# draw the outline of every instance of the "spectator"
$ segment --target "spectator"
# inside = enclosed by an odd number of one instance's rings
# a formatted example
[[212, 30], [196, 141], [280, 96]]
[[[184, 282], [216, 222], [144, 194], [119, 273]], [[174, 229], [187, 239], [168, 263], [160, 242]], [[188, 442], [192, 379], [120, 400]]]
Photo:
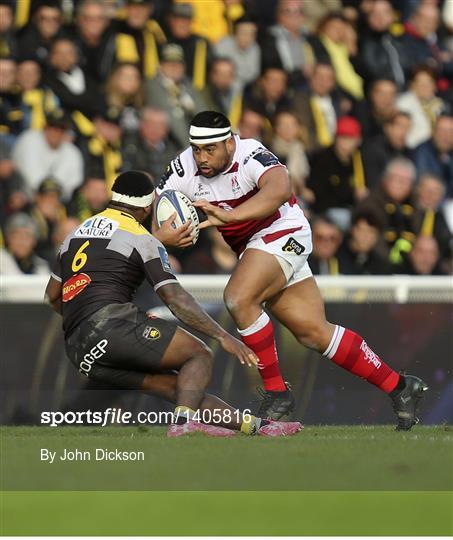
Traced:
[[359, 100], [363, 98], [363, 80], [355, 70], [351, 60], [357, 53], [356, 35], [352, 26], [346, 18], [340, 13], [330, 13], [324, 17], [320, 23], [316, 37], [312, 38], [316, 59], [319, 62], [324, 62], [331, 63], [334, 68], [338, 85], [343, 90], [354, 99]]
[[79, 222], [83, 222], [90, 217], [104, 210], [109, 202], [109, 195], [106, 182], [104, 178], [92, 177], [86, 177], [81, 187], [75, 190], [67, 208], [67, 212], [68, 216], [76, 218]]
[[439, 248], [436, 239], [431, 236], [418, 236], [414, 241], [412, 249], [408, 253], [403, 255], [401, 264], [395, 266], [396, 273], [414, 275], [442, 275], [443, 273], [440, 267], [440, 257]]
[[175, 44], [167, 44], [162, 48], [161, 57], [161, 62], [158, 74], [155, 78], [147, 81], [145, 87], [145, 104], [165, 110], [169, 115], [171, 133], [180, 147], [185, 147], [188, 143], [188, 132], [190, 121], [196, 113], [206, 108], [204, 101], [199, 93], [185, 76], [184, 54], [182, 48]]
[[237, 129], [242, 110], [242, 91], [241, 86], [236, 82], [235, 65], [231, 59], [218, 57], [214, 59], [211, 65], [209, 73], [209, 80], [202, 94], [208, 109], [219, 111], [226, 115], [229, 119], [233, 130]]
[[0, 227], [3, 226], [8, 216], [13, 213], [24, 209], [28, 203], [28, 198], [22, 176], [17, 171], [15, 165], [11, 158], [11, 153], [9, 145], [5, 141], [0, 138]]
[[318, 0], [315, 2], [304, 2], [303, 6], [304, 18], [304, 27], [308, 33], [315, 33], [320, 22], [328, 13], [342, 10], [342, 0]]
[[80, 225], [80, 221], [74, 217], [66, 217], [66, 218], [58, 222], [53, 235], [54, 256], [56, 256], [60, 247], [67, 235]]
[[396, 85], [392, 80], [386, 79], [376, 79], [370, 86], [368, 90], [368, 99], [354, 105], [354, 114], [358, 119], [362, 126], [364, 140], [382, 134], [384, 122], [393, 117], [397, 110], [396, 105], [397, 89]]
[[19, 38], [18, 48], [20, 56], [28, 56], [33, 53], [35, 59], [43, 66], [46, 64], [52, 42], [56, 38], [62, 35], [62, 25], [63, 21], [62, 12], [60, 4], [57, 0], [47, 0], [40, 2], [32, 16], [31, 24], [24, 28]]
[[261, 141], [263, 141], [265, 137], [266, 123], [269, 131], [270, 125], [265, 117], [259, 112], [249, 108], [245, 108], [242, 112], [238, 127], [238, 132], [241, 138], [252, 138]]
[[271, 123], [276, 112], [283, 109], [290, 109], [292, 104], [288, 89], [288, 77], [286, 72], [282, 69], [278, 67], [267, 67], [260, 77], [253, 85], [246, 88], [244, 92], [244, 106], [255, 110], [262, 111], [265, 116]]
[[23, 119], [22, 124], [23, 129], [30, 129], [43, 130], [45, 123], [45, 113], [59, 107], [58, 99], [53, 92], [42, 84], [42, 72], [40, 64], [34, 58], [22, 58], [19, 62], [17, 68], [17, 84], [21, 91]]
[[324, 216], [318, 216], [312, 224], [313, 238], [313, 250], [308, 260], [313, 274], [318, 275], [336, 275], [340, 274], [337, 253], [342, 241], [342, 232], [336, 224], [328, 218]]
[[141, 73], [144, 78], [151, 78], [155, 76], [159, 65], [158, 49], [166, 40], [165, 35], [159, 24], [155, 19], [151, 19], [154, 9], [154, 0], [127, 0], [125, 4], [125, 19], [118, 23], [116, 31], [116, 61], [122, 63], [132, 63], [138, 65]]
[[61, 107], [69, 112], [80, 111], [85, 117], [92, 118], [104, 108], [104, 99], [97, 88], [96, 83], [88, 76], [84, 73], [79, 64], [78, 54], [74, 42], [67, 38], [59, 38], [53, 42], [50, 52], [49, 59], [49, 69], [45, 79], [45, 83], [55, 94], [59, 99]]
[[37, 255], [44, 259], [52, 266], [55, 260], [55, 256], [53, 242], [53, 235], [56, 227], [66, 216], [66, 212], [61, 200], [61, 188], [58, 182], [49, 177], [43, 180], [40, 184], [34, 198], [34, 203], [30, 210], [30, 214], [36, 225], [38, 233], [38, 240], [35, 250]]
[[85, 167], [84, 176], [93, 176], [104, 178], [107, 184], [109, 190], [122, 168], [121, 141], [122, 133], [122, 128], [120, 124], [120, 111], [112, 107], [97, 116], [91, 121], [86, 121], [79, 127], [77, 143], [84, 157]]
[[317, 213], [327, 213], [344, 231], [349, 225], [351, 211], [356, 202], [365, 196], [367, 192], [366, 188], [362, 162], [359, 147], [361, 143], [361, 133], [360, 124], [353, 117], [343, 117], [338, 121], [335, 141], [333, 145], [319, 151], [313, 155], [310, 161], [310, 175], [306, 186], [313, 192], [314, 198], [312, 208]]
[[439, 8], [434, 2], [419, 2], [417, 7], [405, 24], [405, 33], [401, 39], [401, 44], [400, 48], [406, 60], [405, 65], [406, 74], [408, 77], [415, 67], [421, 65], [425, 64], [438, 71], [448, 73], [451, 77], [452, 71], [452, 54], [442, 50], [441, 44], [439, 43], [437, 33], [440, 19]]
[[379, 186], [358, 206], [358, 211], [374, 213], [383, 225], [383, 236], [390, 253], [390, 263], [397, 264], [401, 262], [401, 253], [407, 252], [411, 249], [420, 221], [420, 212], [416, 207], [414, 199], [414, 187], [416, 171], [411, 161], [404, 158], [396, 158], [389, 162], [385, 169]]
[[441, 205], [445, 195], [445, 187], [441, 179], [432, 173], [426, 173], [421, 176], [416, 189], [416, 202], [418, 207], [422, 212], [420, 226], [417, 231], [419, 235], [428, 236], [434, 236], [438, 244], [442, 259], [444, 259], [451, 255], [452, 247], [452, 235], [449, 229], [443, 213], [441, 209]]
[[73, 144], [67, 140], [67, 131], [69, 127], [69, 120], [61, 108], [49, 113], [46, 118], [46, 124], [43, 131], [27, 130], [20, 135], [14, 148], [12, 156], [17, 169], [24, 179], [28, 190], [31, 195], [38, 187], [43, 177], [51, 176], [61, 185], [63, 201], [68, 201], [74, 189], [81, 184], [83, 177], [83, 159], [79, 149]]
[[257, 25], [254, 19], [244, 16], [236, 21], [234, 25], [234, 34], [223, 38], [215, 47], [215, 52], [218, 56], [228, 58], [234, 62], [236, 70], [236, 78], [241, 87], [244, 87], [258, 78], [260, 70], [261, 58], [261, 50], [256, 41], [257, 31]]
[[410, 159], [412, 155], [411, 151], [406, 145], [407, 135], [410, 129], [411, 121], [409, 114], [402, 112], [395, 112], [393, 116], [383, 122], [383, 133], [369, 139], [365, 142], [362, 152], [366, 181], [367, 185], [370, 189], [374, 189], [379, 183], [382, 172], [385, 168], [388, 162], [397, 157], [405, 157]]
[[408, 135], [407, 144], [410, 148], [414, 148], [427, 140], [431, 137], [432, 127], [436, 119], [443, 111], [445, 106], [442, 100], [435, 95], [436, 89], [436, 79], [432, 70], [425, 66], [420, 66], [413, 71], [410, 81], [409, 90], [397, 98], [396, 105], [399, 110], [406, 112], [411, 115], [411, 129]]
[[371, 213], [362, 213], [353, 214], [350, 231], [339, 250], [337, 255], [339, 266], [339, 273], [347, 275], [368, 275], [370, 274], [383, 275], [392, 273], [392, 269], [379, 245], [380, 241], [381, 228], [381, 224], [377, 218]]
[[335, 72], [331, 64], [325, 63], [317, 63], [314, 67], [312, 76], [309, 82], [309, 86], [307, 90], [298, 91], [294, 98], [294, 110], [307, 130], [307, 151], [311, 152], [320, 148], [330, 146], [333, 142], [335, 135], [337, 119], [340, 115], [340, 96], [336, 89]]
[[106, 2], [99, 0], [80, 0], [77, 5], [75, 21], [75, 25], [73, 29], [73, 39], [78, 49], [80, 56], [80, 64], [87, 75], [99, 85], [104, 84], [112, 70], [116, 55], [116, 44], [114, 31], [109, 19]]
[[375, 0], [372, 4], [371, 9], [367, 15], [367, 28], [359, 42], [359, 53], [360, 73], [366, 82], [381, 78], [387, 78], [394, 81], [400, 90], [404, 88], [405, 82], [405, 76], [402, 61], [399, 56], [398, 39], [393, 36], [391, 32], [391, 28], [395, 19], [395, 15], [392, 4], [389, 0]]
[[436, 121], [431, 138], [417, 147], [414, 151], [414, 161], [419, 175], [432, 172], [442, 179], [446, 191], [447, 197], [453, 198], [453, 116], [441, 115]]
[[16, 61], [12, 58], [0, 58], [0, 135], [9, 142], [7, 144], [13, 144], [17, 135], [23, 130], [23, 119], [21, 94], [17, 86], [17, 68]]
[[21, 213], [16, 213], [8, 219], [5, 228], [5, 248], [0, 248], [0, 274], [7, 275], [37, 274], [46, 275], [50, 274], [50, 269], [46, 261], [37, 256], [34, 251], [36, 246], [38, 236], [36, 226], [33, 220], [27, 214]]
[[179, 45], [182, 49], [185, 62], [187, 75], [196, 91], [201, 91], [205, 87], [208, 69], [213, 56], [212, 47], [205, 38], [199, 35], [192, 33], [193, 5], [186, 3], [174, 3], [171, 7], [167, 17], [168, 31], [168, 41]]
[[134, 134], [130, 137], [126, 137], [123, 147], [124, 170], [131, 169], [147, 171], [156, 180], [161, 177], [170, 161], [175, 158], [180, 149], [177, 145], [169, 136], [169, 132], [170, 128], [168, 115], [166, 111], [152, 107], [146, 107], [141, 112], [141, 117], [139, 133]]
[[136, 64], [123, 63], [118, 65], [114, 68], [107, 81], [105, 89], [105, 98], [108, 107], [115, 108], [119, 117], [120, 124], [123, 130], [135, 132], [138, 128], [139, 120], [139, 110], [143, 107], [144, 99], [141, 73]]
[[261, 43], [262, 51], [263, 70], [269, 66], [280, 66], [289, 76], [290, 86], [296, 87], [301, 85], [305, 79], [311, 76], [314, 59], [313, 51], [304, 33], [304, 26], [303, 4], [298, 0], [279, 0], [276, 13], [276, 24], [270, 27]]
[[11, 57], [16, 57], [18, 53], [17, 37], [14, 31], [14, 14], [13, 7], [8, 0], [2, 0], [0, 3], [0, 58]]
[[302, 126], [296, 115], [289, 111], [282, 111], [276, 114], [274, 121], [274, 135], [271, 145], [271, 150], [279, 157], [280, 161], [286, 164], [292, 184], [293, 190], [297, 196], [307, 197], [305, 186], [305, 181], [309, 173], [309, 164], [304, 150]]

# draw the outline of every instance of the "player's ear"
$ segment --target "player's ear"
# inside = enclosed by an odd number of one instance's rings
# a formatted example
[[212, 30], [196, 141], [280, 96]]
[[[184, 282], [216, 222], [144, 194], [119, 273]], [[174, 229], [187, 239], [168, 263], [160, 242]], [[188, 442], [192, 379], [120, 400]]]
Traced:
[[231, 137], [227, 139], [225, 143], [226, 145], [227, 151], [230, 153], [234, 152], [235, 146], [234, 138], [232, 135]]

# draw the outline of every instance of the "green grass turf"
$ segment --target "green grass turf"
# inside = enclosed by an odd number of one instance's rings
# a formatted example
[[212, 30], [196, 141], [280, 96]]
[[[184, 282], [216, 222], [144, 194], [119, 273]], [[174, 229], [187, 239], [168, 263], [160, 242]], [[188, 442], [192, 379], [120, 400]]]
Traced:
[[[210, 439], [198, 434], [179, 439], [167, 439], [163, 428], [110, 427], [106, 428], [69, 427], [59, 428], [23, 427], [1, 429], [2, 534], [120, 534], [124, 535], [179, 534], [339, 534], [376, 534], [447, 535], [452, 533], [453, 432], [449, 426], [418, 427], [409, 433], [395, 433], [391, 427], [346, 427], [306, 427], [298, 436], [281, 439], [252, 438], [239, 435], [232, 439]], [[47, 448], [61, 454], [64, 448], [88, 451], [93, 455], [96, 448], [144, 451], [144, 462], [124, 462], [88, 461], [44, 463], [40, 461], [40, 448]]]

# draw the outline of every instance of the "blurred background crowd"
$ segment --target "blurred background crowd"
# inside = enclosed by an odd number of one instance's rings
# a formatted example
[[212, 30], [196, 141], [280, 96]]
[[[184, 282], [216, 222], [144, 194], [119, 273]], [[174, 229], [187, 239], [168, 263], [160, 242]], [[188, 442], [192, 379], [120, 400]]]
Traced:
[[[166, 0], [0, 0], [0, 274], [47, 274], [63, 238], [82, 221], [106, 207], [114, 177], [128, 168], [148, 171], [157, 182], [171, 160], [187, 145], [189, 120], [200, 110], [213, 109], [226, 113], [239, 136], [258, 139], [268, 146], [288, 168], [295, 194], [313, 226], [314, 250], [309, 262], [315, 274], [392, 274], [435, 275], [452, 273], [453, 190], [453, 0], [195, 0], [182, 2]], [[187, 273], [230, 273], [237, 259], [215, 230], [206, 230], [194, 249], [171, 254], [175, 271]]]

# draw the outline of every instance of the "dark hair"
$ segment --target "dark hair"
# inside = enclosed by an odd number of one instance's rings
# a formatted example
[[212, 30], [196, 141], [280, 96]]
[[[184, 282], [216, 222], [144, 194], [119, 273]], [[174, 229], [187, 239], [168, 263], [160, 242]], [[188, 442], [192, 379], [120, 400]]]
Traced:
[[351, 226], [355, 225], [360, 221], [364, 221], [370, 226], [380, 231], [384, 230], [383, 229], [384, 225], [378, 215], [374, 212], [370, 210], [363, 209], [355, 212], [352, 216], [351, 221]]
[[405, 111], [401, 111], [397, 110], [398, 111], [393, 112], [390, 116], [383, 121], [383, 125], [391, 124], [395, 122], [396, 119], [400, 117], [404, 117], [410, 120], [411, 120], [411, 115]]
[[219, 112], [213, 111], [202, 111], [195, 116], [191, 121], [191, 125], [199, 127], [216, 128], [227, 128], [231, 126], [229, 119], [223, 114]]
[[120, 174], [116, 179], [112, 187], [112, 191], [120, 194], [137, 197], [148, 195], [153, 192], [154, 188], [150, 175], [142, 171], [132, 170]]
[[421, 73], [425, 73], [429, 76], [435, 81], [436, 79], [436, 72], [434, 69], [427, 65], [418, 65], [413, 68], [410, 75], [409, 80], [411, 82], [413, 82], [417, 76]]

